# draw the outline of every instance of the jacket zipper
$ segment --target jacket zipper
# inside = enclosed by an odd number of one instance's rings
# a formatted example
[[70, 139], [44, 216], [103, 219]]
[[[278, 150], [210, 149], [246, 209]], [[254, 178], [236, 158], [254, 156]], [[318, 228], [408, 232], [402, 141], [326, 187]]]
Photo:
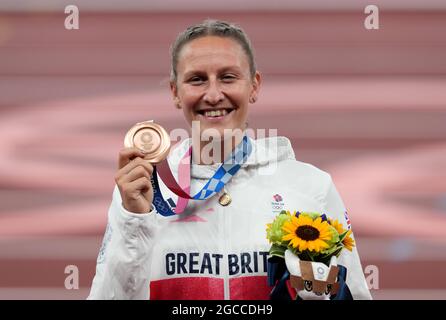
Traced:
[[224, 286], [224, 300], [230, 300], [229, 273], [228, 259], [229, 253], [229, 229], [229, 217], [226, 213], [225, 207], [223, 207], [218, 204], [216, 205], [219, 207], [220, 219], [221, 225], [223, 230], [222, 234], [223, 238], [222, 240], [223, 246], [223, 262]]

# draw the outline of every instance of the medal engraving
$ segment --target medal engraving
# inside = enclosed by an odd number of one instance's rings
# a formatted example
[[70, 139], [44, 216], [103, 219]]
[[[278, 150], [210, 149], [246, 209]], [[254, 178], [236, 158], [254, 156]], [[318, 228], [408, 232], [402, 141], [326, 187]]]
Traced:
[[139, 123], [134, 126], [127, 132], [124, 143], [125, 147], [135, 147], [146, 153], [146, 159], [155, 164], [165, 160], [170, 150], [170, 138], [164, 128], [152, 121], [147, 121], [145, 122]]

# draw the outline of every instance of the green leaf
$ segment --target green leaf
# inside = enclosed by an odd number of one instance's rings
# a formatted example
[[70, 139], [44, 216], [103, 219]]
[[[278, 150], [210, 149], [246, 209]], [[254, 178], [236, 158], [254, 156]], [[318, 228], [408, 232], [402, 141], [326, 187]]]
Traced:
[[279, 214], [267, 229], [267, 238], [271, 243], [275, 243], [277, 244], [282, 242], [282, 239], [285, 233], [282, 229], [284, 223], [291, 220], [291, 216], [290, 216], [286, 214]]
[[269, 252], [270, 255], [273, 256], [277, 256], [283, 258], [285, 257], [285, 252], [287, 248], [276, 244], [273, 244], [270, 249]]
[[320, 214], [316, 212], [302, 212], [299, 214], [310, 217], [313, 220], [318, 219], [316, 218], [320, 217]]
[[339, 236], [339, 241], [342, 242], [346, 236], [349, 230], [346, 231]]
[[330, 225], [329, 227], [330, 233], [331, 231], [332, 238], [328, 241], [326, 241], [330, 246], [338, 242], [339, 242], [339, 235], [336, 229]]
[[342, 249], [342, 245], [338, 244], [321, 251], [322, 254], [326, 256], [331, 255], [333, 255], [333, 251], [334, 253], [340, 246]]

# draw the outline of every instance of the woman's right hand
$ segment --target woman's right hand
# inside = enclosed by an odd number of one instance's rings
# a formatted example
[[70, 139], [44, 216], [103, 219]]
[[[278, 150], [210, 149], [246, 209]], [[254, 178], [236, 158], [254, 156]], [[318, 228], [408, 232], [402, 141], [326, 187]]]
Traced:
[[115, 176], [115, 180], [121, 195], [123, 207], [128, 211], [135, 213], [147, 213], [151, 211], [153, 198], [153, 189], [151, 183], [151, 177], [153, 170], [152, 165], [146, 160], [144, 160], [145, 154], [135, 147], [122, 149], [119, 154], [119, 168]]

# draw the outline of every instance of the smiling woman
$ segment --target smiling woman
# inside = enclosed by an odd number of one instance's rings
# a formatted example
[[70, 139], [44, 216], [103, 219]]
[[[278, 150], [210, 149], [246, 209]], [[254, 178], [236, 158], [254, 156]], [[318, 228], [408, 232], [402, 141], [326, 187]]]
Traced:
[[[110, 230], [105, 238], [89, 299], [269, 299], [271, 291], [267, 279], [267, 256], [270, 246], [265, 236], [266, 225], [277, 213], [276, 206], [296, 208], [300, 211], [321, 212], [348, 227], [345, 218], [345, 207], [329, 175], [313, 166], [296, 160], [289, 139], [278, 137], [254, 140], [245, 133], [249, 105], [256, 102], [260, 89], [261, 77], [255, 66], [253, 51], [246, 35], [239, 27], [222, 21], [208, 20], [189, 28], [179, 35], [172, 48], [172, 66], [170, 87], [175, 106], [182, 110], [185, 119], [192, 127], [196, 121], [200, 126], [199, 135], [185, 141], [172, 152], [168, 160], [173, 173], [180, 180], [189, 174], [181, 171], [184, 165], [178, 165], [191, 148], [202, 152], [211, 144], [227, 144], [226, 131], [232, 132], [229, 137], [233, 147], [227, 150], [213, 164], [205, 164], [192, 160], [185, 165], [190, 170], [190, 194], [204, 194], [202, 198], [192, 198], [181, 214], [165, 216], [159, 206], [150, 181], [154, 169], [144, 153], [135, 148], [124, 148], [119, 155], [119, 169], [115, 176], [116, 186], [108, 215]], [[339, 263], [349, 269], [347, 282], [354, 298], [370, 299], [356, 247], [340, 256]], [[156, 189], [157, 197], [161, 193], [170, 200], [176, 196], [166, 188]], [[227, 162], [240, 153], [244, 155], [239, 163]], [[218, 201], [221, 191], [231, 201]], [[213, 139], [207, 139], [211, 130]]]
[[[226, 129], [232, 132], [237, 129], [245, 130], [249, 103], [255, 103], [260, 89], [261, 77], [255, 66], [253, 51], [249, 40], [241, 29], [223, 22], [207, 21], [200, 25], [192, 27], [180, 34], [172, 47], [172, 65], [170, 85], [176, 107], [182, 109], [187, 122], [199, 121], [202, 140], [209, 141], [208, 135], [209, 129], [216, 130], [222, 138]], [[233, 145], [238, 144], [242, 138], [239, 134]], [[228, 155], [223, 153], [221, 161]]]

